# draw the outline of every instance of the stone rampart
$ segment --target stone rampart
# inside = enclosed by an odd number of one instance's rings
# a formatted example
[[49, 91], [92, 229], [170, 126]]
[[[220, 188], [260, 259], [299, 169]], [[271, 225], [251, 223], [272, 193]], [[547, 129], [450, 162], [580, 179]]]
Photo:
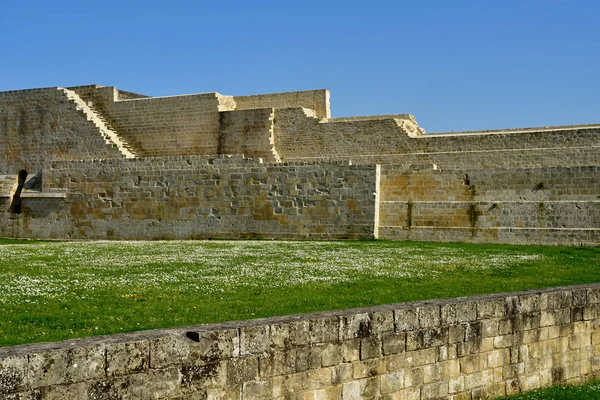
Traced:
[[419, 130], [410, 114], [404, 119], [394, 116], [365, 119], [349, 118], [322, 120], [308, 110], [294, 108], [277, 110], [275, 136], [276, 150], [283, 160], [311, 160], [342, 159], [368, 163], [419, 163], [428, 162], [447, 167], [462, 165], [482, 166], [479, 161], [490, 167], [508, 165], [513, 158], [517, 164], [523, 151], [537, 153], [529, 163], [535, 165], [535, 157], [540, 153], [547, 156], [537, 161], [539, 166], [556, 165], [563, 161], [570, 162], [567, 155], [556, 160], [555, 155], [564, 152], [581, 152], [593, 165], [597, 165], [597, 157], [600, 152], [600, 126], [575, 126], [565, 129], [536, 130], [425, 135]]
[[275, 109], [271, 108], [264, 108], [260, 109], [241, 110], [221, 112], [219, 135], [219, 139], [218, 154], [241, 154], [253, 158], [261, 158], [266, 161], [273, 162], [280, 161], [279, 157], [274, 147], [274, 139], [273, 134]]
[[397, 165], [382, 165], [380, 170], [379, 223], [378, 237], [388, 239], [450, 241], [488, 241], [510, 243], [581, 244], [597, 245], [600, 238], [600, 167], [547, 168], [527, 169], [499, 169], [459, 171], [455, 170], [437, 170], [429, 166], [404, 167]]
[[111, 127], [131, 145], [139, 156], [164, 156], [210, 154], [217, 154], [219, 135], [219, 108], [222, 96], [216, 93], [209, 93], [179, 96], [157, 97], [150, 98], [126, 96], [128, 99], [119, 100], [119, 91], [114, 87], [87, 86], [71, 88], [103, 116]]
[[5, 399], [107, 399], [140, 400], [156, 398], [186, 400], [205, 398], [241, 399], [340, 398], [344, 400], [366, 398], [434, 399], [484, 399], [557, 384], [576, 383], [600, 376], [600, 284], [441, 300], [396, 304], [374, 307], [135, 333], [43, 344], [0, 348], [0, 394]]
[[31, 173], [41, 170], [44, 161], [104, 158], [120, 158], [125, 157], [114, 144], [105, 139], [94, 124], [83, 111], [78, 109], [76, 103], [69, 99], [66, 92], [59, 88], [48, 88], [22, 91], [0, 92], [0, 156], [0, 174], [16, 174], [20, 170], [26, 170]]
[[376, 169], [374, 165], [351, 166], [342, 162], [313, 164], [308, 163], [267, 164], [241, 157], [212, 157], [191, 156], [183, 157], [67, 162], [53, 162], [44, 173], [44, 194], [63, 193], [64, 199], [55, 197], [22, 198], [22, 214], [17, 214], [1, 213], [6, 222], [0, 225], [0, 236], [50, 238], [107, 239], [286, 238], [371, 238], [374, 234]]
[[235, 106], [235, 110], [242, 110], [264, 108], [278, 108], [301, 107], [313, 110], [318, 118], [331, 118], [330, 105], [330, 95], [329, 90], [324, 89], [317, 90], [277, 93], [245, 96], [234, 96]]

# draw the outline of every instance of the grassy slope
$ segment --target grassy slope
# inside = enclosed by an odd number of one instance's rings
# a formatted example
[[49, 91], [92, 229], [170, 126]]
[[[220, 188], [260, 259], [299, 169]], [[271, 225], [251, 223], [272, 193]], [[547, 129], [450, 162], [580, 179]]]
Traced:
[[55, 341], [75, 337], [250, 318], [436, 298], [453, 297], [600, 281], [600, 248], [385, 242], [346, 242], [235, 242], [83, 243], [34, 243], [0, 246], [0, 346], [46, 341]]

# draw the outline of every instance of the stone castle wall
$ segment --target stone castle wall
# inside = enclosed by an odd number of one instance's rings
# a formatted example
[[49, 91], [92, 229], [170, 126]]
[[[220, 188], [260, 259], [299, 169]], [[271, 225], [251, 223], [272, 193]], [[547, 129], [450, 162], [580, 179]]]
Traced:
[[400, 116], [360, 118], [320, 119], [308, 110], [291, 108], [277, 110], [275, 130], [276, 149], [282, 160], [302, 160], [349, 159], [355, 162], [409, 164], [433, 163], [446, 167], [492, 167], [521, 166], [521, 161], [528, 166], [562, 165], [571, 166], [573, 162], [583, 162], [577, 165], [597, 165], [600, 153], [600, 126], [586, 126], [549, 130], [542, 129], [536, 130], [425, 135], [415, 130], [410, 115]]
[[[329, 91], [321, 90], [248, 96], [225, 96], [215, 93], [153, 98], [94, 84], [67, 89], [55, 88], [0, 93], [0, 153], [0, 174], [14, 176], [22, 169], [46, 183], [43, 192], [26, 190], [22, 194], [23, 215], [2, 215], [7, 224], [0, 228], [0, 235], [35, 237], [110, 238], [269, 237], [370, 237], [405, 240], [477, 241], [510, 243], [597, 244], [600, 237], [598, 170], [600, 155], [600, 125], [425, 135], [411, 114], [330, 118]], [[324, 224], [302, 223], [310, 209], [297, 218], [298, 205], [284, 201], [267, 218], [247, 209], [261, 207], [267, 187], [249, 189], [221, 172], [235, 167], [237, 158], [220, 161], [228, 167], [217, 167], [216, 180], [196, 175], [196, 155], [240, 154], [257, 159], [256, 163], [247, 159], [235, 174], [263, 173], [271, 185], [286, 185], [297, 176], [285, 177], [292, 163], [300, 162], [317, 177], [318, 192], [327, 198], [332, 182], [320, 179], [321, 174], [349, 172], [348, 163], [362, 166], [374, 175], [378, 164], [380, 175], [369, 178], [380, 201], [364, 215], [374, 215], [368, 235], [361, 220], [356, 231], [346, 227], [353, 221], [342, 218], [340, 233], [330, 226], [341, 211], [334, 198], [319, 211]], [[134, 169], [137, 177], [156, 183], [150, 191], [120, 180]], [[344, 199], [365, 199], [368, 189], [350, 184], [343, 187]], [[200, 203], [177, 188], [207, 185], [195, 191], [206, 192]], [[249, 197], [243, 207], [221, 186], [234, 187]], [[95, 163], [89, 160], [135, 158], [137, 163]], [[119, 193], [127, 202], [108, 202], [99, 187], [107, 193]], [[0, 194], [3, 209], [10, 207], [14, 189]], [[55, 160], [87, 160], [87, 162], [49, 166]], [[414, 183], [420, 180], [434, 188], [423, 194]], [[49, 184], [58, 171], [70, 178]], [[187, 165], [170, 156], [192, 155]], [[409, 168], [404, 166], [434, 164], [438, 169]], [[532, 195], [530, 186], [541, 183], [546, 186]], [[285, 186], [285, 196], [304, 196]], [[462, 185], [461, 180], [466, 173], [475, 184]], [[279, 164], [266, 166], [258, 158]], [[43, 175], [39, 175], [43, 165], [48, 165]], [[411, 180], [413, 186], [400, 187]], [[403, 196], [391, 195], [394, 190]]]
[[43, 344], [0, 348], [0, 395], [7, 399], [98, 399], [111, 398], [143, 400], [156, 398], [186, 400], [205, 398], [241, 399], [338, 398], [346, 400], [364, 398], [435, 399], [483, 399], [556, 384], [577, 383], [600, 376], [600, 284], [400, 304], [174, 329], [152, 331]]
[[341, 162], [317, 164], [298, 163], [284, 164], [265, 164], [241, 157], [188, 157], [70, 162], [53, 162], [44, 173], [44, 197], [22, 196], [23, 213], [16, 215], [7, 213], [8, 202], [4, 204], [3, 222], [0, 226], [0, 236], [51, 238], [93, 239], [189, 239], [212, 238], [369, 238], [374, 236], [376, 169], [374, 165], [351, 166]]
[[23, 169], [34, 173], [42, 169], [43, 162], [51, 160], [103, 159], [124, 157], [122, 153], [99, 133], [98, 129], [67, 95], [64, 90], [57, 88], [48, 88], [22, 91], [0, 92], [0, 174], [14, 174]]
[[[223, 143], [231, 139], [231, 119], [240, 122], [248, 118], [256, 117], [257, 109], [291, 107], [308, 107], [315, 110], [316, 114], [325, 118], [330, 116], [329, 101], [329, 91], [319, 90], [246, 96], [226, 96], [216, 93], [161, 97], [148, 97], [127, 92], [118, 91], [115, 87], [105, 87], [93, 85], [69, 88], [74, 91], [99, 112], [123, 139], [135, 148], [136, 155], [149, 157], [156, 156], [237, 154], [242, 146], [231, 141], [231, 147], [222, 147]], [[256, 137], [255, 143], [266, 141], [267, 145], [256, 150], [251, 144], [243, 148], [249, 151], [241, 154], [254, 158], [258, 153], [267, 155], [272, 159], [272, 132], [266, 130], [262, 138]], [[231, 112], [221, 116], [222, 110]], [[272, 117], [266, 121], [272, 125]], [[230, 136], [222, 139], [222, 134]], [[222, 122], [228, 126], [221, 127]]]
[[215, 93], [165, 97], [119, 99], [117, 90], [113, 87], [77, 87], [71, 89], [88, 102], [92, 102], [92, 107], [98, 111], [124, 140], [131, 144], [138, 156], [161, 156], [217, 154], [219, 138], [219, 108], [222, 100], [226, 102], [226, 98]]
[[256, 109], [229, 111], [220, 113], [220, 122], [218, 154], [243, 154], [249, 157], [256, 158], [261, 158], [266, 161], [275, 162], [280, 160], [275, 148], [273, 133], [275, 109], [271, 108]]
[[431, 166], [409, 167], [394, 165], [382, 165], [380, 170], [379, 223], [378, 237], [388, 239], [450, 241], [502, 242], [507, 243], [596, 244], [600, 233], [600, 166], [589, 167], [518, 169], [483, 169], [468, 171], [446, 170], [434, 170]]
[[307, 109], [314, 110], [315, 114], [317, 118], [331, 118], [330, 103], [330, 94], [328, 90], [323, 89], [321, 90], [315, 90], [292, 92], [277, 93], [245, 96], [234, 96], [235, 110], [241, 110], [265, 108], [278, 108], [276, 109], [295, 107], [302, 107]]

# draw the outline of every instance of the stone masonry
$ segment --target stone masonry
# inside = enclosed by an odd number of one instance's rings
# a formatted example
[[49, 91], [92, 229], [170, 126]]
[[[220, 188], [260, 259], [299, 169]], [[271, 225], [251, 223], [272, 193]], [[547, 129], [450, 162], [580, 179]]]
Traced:
[[[435, 134], [426, 134], [411, 114], [331, 118], [328, 90], [319, 90], [234, 97], [215, 93], [152, 97], [98, 85], [0, 92], [0, 183], [0, 235], [12, 237], [90, 239], [295, 238], [378, 238], [410, 240], [597, 245], [600, 240], [600, 125], [589, 125]], [[27, 172], [27, 182], [19, 190], [17, 174]]]
[[577, 383], [600, 376], [600, 284], [401, 304], [173, 329], [160, 330], [43, 344], [0, 348], [0, 398], [7, 400], [25, 399], [136, 400], [152, 399], [177, 400], [208, 399], [414, 399], [479, 400], [560, 383]]

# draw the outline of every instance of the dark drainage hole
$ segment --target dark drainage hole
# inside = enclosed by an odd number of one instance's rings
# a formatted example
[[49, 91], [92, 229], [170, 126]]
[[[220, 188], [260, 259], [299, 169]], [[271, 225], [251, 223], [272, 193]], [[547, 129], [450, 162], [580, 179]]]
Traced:
[[198, 332], [197, 332], [190, 331], [186, 332], [186, 337], [191, 340], [195, 342], [200, 342], [200, 336]]

